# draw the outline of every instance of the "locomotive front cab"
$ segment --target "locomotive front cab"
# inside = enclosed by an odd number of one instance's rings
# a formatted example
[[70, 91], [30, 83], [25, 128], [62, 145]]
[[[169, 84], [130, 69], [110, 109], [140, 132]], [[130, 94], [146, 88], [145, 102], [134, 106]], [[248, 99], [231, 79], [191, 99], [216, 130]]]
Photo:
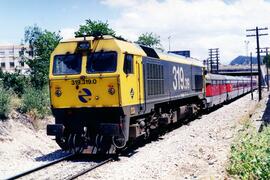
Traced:
[[[119, 88], [118, 84], [119, 78], [117, 71], [118, 54], [115, 50], [91, 52], [88, 48], [84, 50], [78, 50], [79, 43], [71, 42], [66, 44], [64, 43], [60, 44], [53, 53], [51, 58], [50, 81], [51, 103], [53, 109], [58, 108], [72, 108], [95, 107], [115, 107], [119, 106]], [[92, 42], [90, 41], [85, 41], [84, 43], [89, 43], [89, 47]]]
[[[128, 49], [132, 49], [132, 46], [125, 42], [110, 38], [95, 39], [86, 37], [88, 38], [77, 38], [73, 40], [62, 42], [57, 46], [51, 56], [50, 69], [50, 92], [52, 113], [55, 117], [55, 125], [48, 125], [47, 130], [47, 134], [56, 136], [56, 141], [61, 147], [65, 149], [67, 145], [75, 146], [78, 137], [85, 136], [89, 144], [102, 144], [96, 142], [100, 135], [110, 137], [117, 137], [120, 143], [115, 146], [121, 146], [128, 140], [129, 120], [130, 115], [138, 113], [140, 108], [138, 104], [142, 103], [143, 93], [142, 81], [141, 77], [142, 71], [139, 53]], [[66, 142], [70, 140], [74, 141], [74, 138], [76, 142]]]

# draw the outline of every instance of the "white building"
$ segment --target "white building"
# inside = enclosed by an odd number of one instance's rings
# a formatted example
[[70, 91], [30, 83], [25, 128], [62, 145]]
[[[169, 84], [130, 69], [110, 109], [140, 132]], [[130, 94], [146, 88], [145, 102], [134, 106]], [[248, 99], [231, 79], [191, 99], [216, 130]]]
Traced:
[[[24, 63], [20, 57], [20, 53], [22, 53], [23, 52], [22, 49], [23, 48], [29, 49], [29, 48], [22, 45], [0, 45], [0, 67], [3, 72], [8, 72], [12, 73], [15, 72], [15, 69], [19, 70], [22, 74], [26, 74], [29, 69], [29, 67]], [[25, 54], [26, 58], [28, 55], [29, 54]], [[25, 50], [24, 53], [27, 52]]]

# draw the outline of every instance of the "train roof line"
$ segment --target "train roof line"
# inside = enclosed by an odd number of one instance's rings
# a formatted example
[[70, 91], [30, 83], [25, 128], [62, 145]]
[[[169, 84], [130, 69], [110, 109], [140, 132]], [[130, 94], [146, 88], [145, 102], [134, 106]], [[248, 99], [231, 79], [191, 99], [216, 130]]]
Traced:
[[171, 53], [147, 46], [132, 42], [120, 39], [116, 37], [114, 37], [110, 35], [105, 35], [103, 36], [94, 37], [92, 36], [83, 36], [66, 39], [59, 41], [62, 43], [77, 42], [85, 40], [87, 41], [91, 41], [97, 39], [97, 40], [101, 39], [106, 40], [113, 39], [124, 42], [133, 44], [137, 48], [141, 50], [145, 53], [147, 57], [151, 57], [156, 58], [163, 60], [167, 60], [175, 62], [181, 62], [187, 64], [191, 64], [203, 67], [203, 62], [195, 58], [189, 57], [187, 57]]
[[225, 78], [227, 80], [250, 80], [250, 79], [249, 77], [241, 76], [236, 77], [236, 76], [225, 75], [217, 74], [213, 74], [209, 73], [205, 76], [207, 76], [212, 79], [215, 80], [223, 80]]
[[110, 35], [104, 35], [102, 36], [95, 36], [97, 37], [91, 36], [75, 36], [74, 38], [64, 39], [60, 41], [61, 43], [70, 42], [76, 42], [86, 40], [88, 41], [96, 39], [117, 39], [117, 38]]

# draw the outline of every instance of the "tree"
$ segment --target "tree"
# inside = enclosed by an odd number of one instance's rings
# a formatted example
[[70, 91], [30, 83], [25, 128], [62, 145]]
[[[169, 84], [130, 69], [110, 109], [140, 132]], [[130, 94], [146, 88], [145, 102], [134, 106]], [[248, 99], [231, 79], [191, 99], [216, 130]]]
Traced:
[[0, 82], [6, 90], [10, 90], [10, 89], [14, 92], [20, 97], [21, 97], [24, 92], [26, 87], [29, 86], [29, 79], [28, 77], [21, 74], [19, 72], [11, 73], [5, 72], [7, 73], [2, 73], [1, 78], [0, 76], [1, 81]]
[[43, 87], [48, 83], [49, 65], [50, 60], [50, 56], [52, 52], [55, 48], [61, 39], [60, 35], [58, 33], [52, 32], [45, 30], [44, 31], [40, 28], [36, 26], [32, 26], [34, 27], [28, 27], [25, 31], [25, 42], [29, 44], [31, 51], [32, 58], [27, 58], [24, 56], [24, 60], [26, 63], [30, 68], [30, 74], [31, 82], [34, 87], [38, 89]]
[[3, 78], [4, 77], [4, 73], [0, 67], [0, 82], [2, 77]]
[[263, 59], [263, 63], [266, 64], [266, 65], [269, 69], [270, 65], [270, 55], [266, 55]]
[[99, 20], [98, 21], [94, 21], [89, 19], [87, 20], [85, 25], [80, 25], [80, 26], [79, 30], [75, 32], [75, 35], [78, 36], [88, 35], [89, 36], [95, 36], [93, 37], [104, 35], [109, 35], [116, 36], [115, 31], [109, 27], [109, 25], [106, 21], [105, 23]]
[[161, 46], [160, 41], [160, 36], [157, 35], [152, 32], [148, 33], [150, 32], [145, 32], [147, 33], [144, 33], [139, 36], [137, 41], [136, 42], [136, 43], [147, 46], [155, 48], [159, 48]]
[[[30, 53], [33, 53], [34, 51], [34, 43], [41, 34], [42, 36], [42, 29], [35, 24], [34, 26], [29, 26], [25, 28], [24, 38], [25, 42], [27, 42], [29, 45], [30, 49]], [[32, 56], [35, 54], [29, 54]]]

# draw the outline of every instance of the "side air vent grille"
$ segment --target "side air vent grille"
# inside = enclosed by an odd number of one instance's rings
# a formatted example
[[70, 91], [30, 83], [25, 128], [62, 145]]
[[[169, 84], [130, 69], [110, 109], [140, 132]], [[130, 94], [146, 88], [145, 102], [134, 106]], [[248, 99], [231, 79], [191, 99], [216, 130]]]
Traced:
[[147, 63], [146, 65], [147, 73], [147, 95], [149, 96], [160, 95], [164, 94], [164, 76], [163, 65]]

